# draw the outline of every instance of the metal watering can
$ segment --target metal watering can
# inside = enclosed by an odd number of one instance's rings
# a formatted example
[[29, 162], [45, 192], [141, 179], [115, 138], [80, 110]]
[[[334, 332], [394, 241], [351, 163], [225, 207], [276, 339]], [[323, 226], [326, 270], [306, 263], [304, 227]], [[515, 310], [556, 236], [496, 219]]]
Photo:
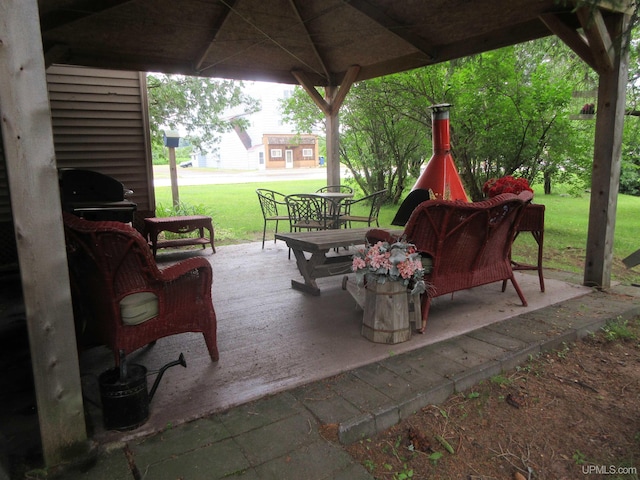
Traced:
[[165, 371], [172, 366], [179, 365], [186, 367], [186, 362], [182, 352], [177, 360], [168, 363], [161, 368], [149, 393], [147, 389], [147, 369], [143, 365], [135, 364], [127, 365], [123, 358], [119, 367], [112, 368], [101, 373], [99, 377], [99, 383], [102, 405], [104, 426], [108, 430], [132, 430], [144, 424], [149, 419], [149, 405], [156, 391], [160, 381]]

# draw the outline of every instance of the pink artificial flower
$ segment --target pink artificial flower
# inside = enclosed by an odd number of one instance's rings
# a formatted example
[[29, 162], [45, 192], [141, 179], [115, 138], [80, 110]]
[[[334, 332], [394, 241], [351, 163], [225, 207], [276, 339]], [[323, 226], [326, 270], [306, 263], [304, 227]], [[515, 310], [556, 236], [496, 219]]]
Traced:
[[415, 266], [411, 260], [407, 260], [402, 262], [397, 265], [398, 270], [400, 274], [403, 279], [408, 279], [412, 277], [415, 270]]
[[354, 272], [360, 269], [362, 269], [366, 268], [366, 263], [364, 259], [360, 257], [354, 256], [352, 265], [352, 269]]

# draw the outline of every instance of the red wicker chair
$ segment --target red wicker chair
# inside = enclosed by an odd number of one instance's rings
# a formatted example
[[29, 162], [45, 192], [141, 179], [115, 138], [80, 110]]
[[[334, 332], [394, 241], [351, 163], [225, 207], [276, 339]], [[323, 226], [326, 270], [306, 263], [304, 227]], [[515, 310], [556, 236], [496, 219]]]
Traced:
[[87, 221], [67, 213], [63, 213], [69, 267], [76, 322], [96, 340], [113, 350], [117, 366], [124, 356], [162, 337], [185, 332], [202, 332], [212, 361], [218, 361], [216, 317], [211, 298], [212, 274], [211, 266], [205, 258], [193, 257], [162, 269], [158, 268], [147, 243], [137, 230], [124, 223], [104, 221]]
[[[523, 305], [527, 306], [526, 300], [514, 276], [510, 256], [510, 251], [524, 207], [532, 198], [531, 192], [524, 192], [519, 195], [503, 194], [488, 200], [472, 203], [441, 200], [431, 200], [421, 203], [413, 212], [405, 227], [403, 234], [407, 241], [413, 243], [422, 254], [432, 258], [431, 271], [424, 276], [430, 288], [422, 297], [422, 326], [419, 331], [424, 333], [432, 298], [453, 292], [499, 281], [510, 280], [514, 287]], [[371, 229], [366, 236], [370, 243], [395, 240], [387, 231]]]

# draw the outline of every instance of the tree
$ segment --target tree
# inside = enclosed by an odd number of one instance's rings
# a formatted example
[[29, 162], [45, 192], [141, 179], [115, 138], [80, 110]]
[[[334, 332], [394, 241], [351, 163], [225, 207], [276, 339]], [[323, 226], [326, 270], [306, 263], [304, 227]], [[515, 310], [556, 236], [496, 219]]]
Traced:
[[[640, 196], [640, 33], [636, 27], [632, 32], [629, 59], [629, 79], [627, 93], [627, 113], [625, 120], [622, 149], [622, 163], [620, 183], [620, 192]], [[636, 26], [638, 21], [636, 10]]]
[[186, 130], [188, 143], [196, 150], [211, 151], [219, 139], [218, 134], [233, 128], [234, 123], [242, 125], [242, 118], [224, 118], [222, 114], [229, 113], [232, 108], [240, 107], [243, 113], [252, 113], [258, 110], [260, 102], [242, 93], [242, 82], [175, 75], [147, 74], [147, 85], [152, 148], [154, 159], [165, 157], [163, 142], [163, 129], [175, 130], [181, 127]]
[[[352, 87], [340, 113], [341, 130], [340, 135], [340, 161], [349, 168], [355, 182], [366, 195], [387, 188], [389, 197], [396, 203], [401, 198], [411, 171], [415, 178], [424, 159], [424, 152], [429, 149], [430, 141], [426, 138], [424, 130], [415, 128], [415, 122], [403, 112], [403, 104], [409, 100], [406, 92], [396, 89], [388, 77], [374, 79], [356, 84]], [[297, 88], [293, 95], [282, 102], [283, 115], [286, 120], [296, 125], [299, 131], [307, 131], [324, 127], [324, 117], [302, 88]]]
[[[572, 98], [573, 91], [597, 86], [597, 76], [555, 36], [488, 52], [479, 55], [359, 83], [353, 86], [341, 111], [341, 161], [349, 167], [357, 183], [367, 192], [380, 188], [384, 181], [395, 202], [417, 177], [421, 163], [431, 157], [431, 117], [430, 104], [450, 103], [452, 154], [469, 195], [474, 201], [483, 198], [482, 186], [489, 178], [510, 175], [522, 176], [530, 181], [543, 180], [547, 194], [551, 191], [552, 182], [571, 180], [579, 190], [590, 181], [595, 122], [570, 121], [570, 114], [579, 112]], [[285, 113], [291, 121], [306, 128], [318, 124], [322, 117], [311, 101], [300, 91], [285, 106]]]

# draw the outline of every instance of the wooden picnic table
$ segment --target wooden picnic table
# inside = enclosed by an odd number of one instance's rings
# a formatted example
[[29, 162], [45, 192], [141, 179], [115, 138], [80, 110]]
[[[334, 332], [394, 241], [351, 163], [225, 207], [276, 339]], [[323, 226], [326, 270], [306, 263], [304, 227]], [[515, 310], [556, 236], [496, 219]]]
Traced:
[[[299, 271], [304, 279], [304, 283], [295, 280], [291, 280], [292, 288], [300, 290], [313, 295], [321, 295], [315, 279], [329, 276], [342, 275], [351, 272], [353, 250], [347, 250], [344, 254], [339, 253], [340, 249], [347, 249], [353, 246], [365, 245], [365, 233], [371, 229], [367, 228], [359, 228], [357, 229], [337, 229], [284, 233], [275, 234], [276, 239], [283, 240], [294, 253]], [[337, 249], [338, 253], [331, 255], [327, 255], [332, 251]], [[401, 230], [391, 230], [392, 233], [399, 233]], [[305, 253], [310, 254], [310, 259], [306, 257]]]

